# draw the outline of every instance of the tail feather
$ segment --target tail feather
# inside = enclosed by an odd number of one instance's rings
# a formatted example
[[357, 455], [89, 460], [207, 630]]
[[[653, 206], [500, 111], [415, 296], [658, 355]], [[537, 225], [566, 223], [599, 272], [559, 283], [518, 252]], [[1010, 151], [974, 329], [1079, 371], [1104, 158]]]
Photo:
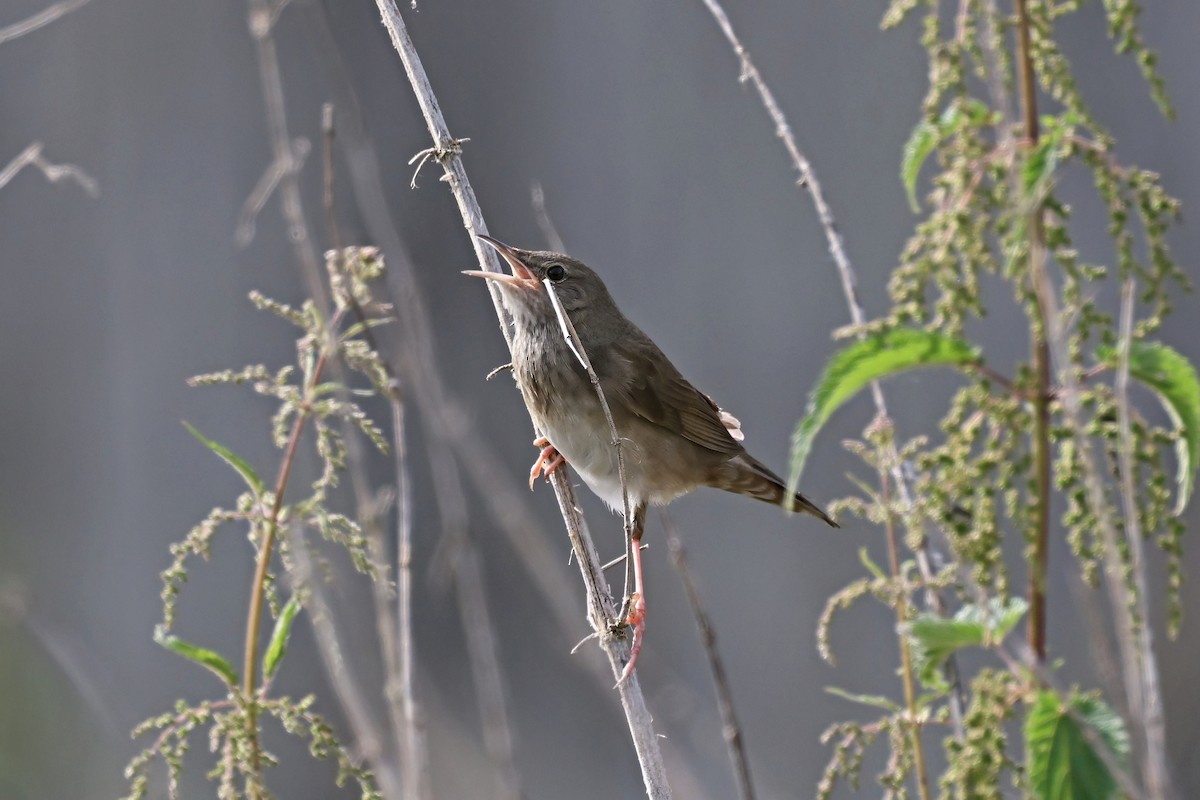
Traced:
[[834, 528], [841, 527], [821, 509], [798, 492], [794, 492], [789, 502], [785, 504], [786, 487], [781, 478], [763, 464], [747, 454], [743, 453], [730, 460], [712, 483], [714, 487], [753, 498], [771, 504], [785, 507], [788, 511], [801, 511], [816, 516]]

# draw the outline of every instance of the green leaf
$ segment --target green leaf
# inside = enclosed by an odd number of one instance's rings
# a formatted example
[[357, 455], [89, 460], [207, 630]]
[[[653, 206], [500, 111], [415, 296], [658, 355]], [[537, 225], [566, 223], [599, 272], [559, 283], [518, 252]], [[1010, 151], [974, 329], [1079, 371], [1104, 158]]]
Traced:
[[916, 185], [920, 170], [925, 160], [935, 147], [940, 135], [938, 126], [927, 120], [921, 120], [914, 128], [902, 149], [901, 176], [910, 207], [914, 213], [919, 213], [920, 207], [916, 194]]
[[1073, 696], [1064, 704], [1055, 691], [1043, 690], [1038, 694], [1029, 713], [1025, 729], [1029, 784], [1033, 796], [1039, 800], [1104, 800], [1117, 796], [1117, 787], [1109, 771], [1085, 735], [1085, 727], [1093, 730], [1119, 760], [1124, 761], [1129, 752], [1129, 740], [1122, 721], [1102, 700], [1086, 696]]
[[825, 691], [832, 695], [854, 702], [883, 709], [895, 713], [902, 710], [900, 706], [885, 696], [879, 695], [869, 695], [852, 693], [837, 687], [825, 687]]
[[238, 676], [229, 662], [217, 652], [188, 642], [174, 635], [167, 634], [164, 628], [160, 625], [155, 628], [153, 639], [159, 645], [210, 670], [224, 681], [231, 689], [236, 688], [239, 681]]
[[967, 646], [986, 646], [1000, 643], [1027, 611], [1027, 602], [1021, 598], [1012, 598], [1006, 603], [998, 599], [990, 600], [986, 610], [974, 604], [965, 605], [951, 619], [931, 613], [922, 613], [900, 627], [901, 634], [908, 636], [913, 646], [912, 654], [921, 682], [927, 686], [944, 689], [946, 685], [939, 672], [939, 667], [956, 651]]
[[946, 365], [959, 367], [978, 362], [979, 357], [976, 349], [964, 341], [935, 332], [915, 329], [892, 329], [848, 345], [830, 358], [809, 397], [804, 416], [798, 424], [792, 438], [789, 495], [797, 485], [816, 434], [836, 410], [869, 383], [916, 367]]
[[206, 437], [190, 424], [184, 420], [183, 425], [191, 434], [236, 470], [242, 477], [257, 497], [261, 497], [265, 488], [263, 482], [247, 462], [219, 443]]
[[1026, 196], [1031, 202], [1039, 202], [1048, 192], [1059, 158], [1059, 152], [1063, 139], [1072, 133], [1076, 120], [1074, 112], [1067, 112], [1061, 117], [1047, 116], [1042, 119], [1043, 133], [1022, 167], [1022, 181]]
[[924, 162], [936, 147], [941, 139], [957, 126], [964, 110], [971, 122], [981, 125], [987, 122], [990, 112], [989, 108], [979, 100], [969, 99], [953, 101], [943, 112], [937, 122], [923, 119], [915, 126], [903, 148], [900, 175], [913, 213], [919, 213], [920, 208], [916, 194], [916, 184]]
[[263, 662], [263, 682], [269, 681], [274, 675], [285, 652], [293, 621], [302, 605], [294, 594], [282, 610], [276, 622]]
[[1006, 602], [997, 597], [988, 601], [986, 612], [975, 604], [966, 605], [956, 614], [954, 618], [974, 622], [980, 622], [985, 626], [986, 644], [995, 644], [1001, 642], [1025, 614], [1028, 609], [1028, 604], [1023, 598], [1013, 597]]
[[[1159, 342], [1135, 341], [1131, 343], [1129, 365], [1131, 375], [1155, 391], [1166, 410], [1177, 433], [1176, 452], [1178, 465], [1177, 478], [1177, 499], [1174, 514], [1181, 514], [1188, 503], [1194, 488], [1196, 468], [1200, 465], [1200, 384], [1195, 367], [1179, 352]], [[1097, 359], [1115, 369], [1120, 361], [1115, 347], [1098, 348]]]

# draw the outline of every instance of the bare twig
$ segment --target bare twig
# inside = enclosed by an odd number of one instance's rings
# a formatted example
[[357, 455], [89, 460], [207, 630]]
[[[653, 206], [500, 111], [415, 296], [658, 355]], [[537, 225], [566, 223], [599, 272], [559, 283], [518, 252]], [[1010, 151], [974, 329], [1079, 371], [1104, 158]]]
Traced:
[[531, 201], [536, 221], [550, 249], [559, 252], [566, 252], [565, 243], [549, 215], [546, 204], [544, 191], [541, 183], [535, 181], [531, 187]]
[[0, 45], [39, 29], [47, 25], [87, 4], [91, 0], [62, 0], [25, 19], [7, 26], [0, 29]]
[[100, 194], [97, 182], [81, 168], [72, 164], [55, 164], [45, 159], [42, 154], [43, 144], [39, 141], [35, 141], [8, 163], [0, 172], [0, 190], [9, 183], [24, 167], [32, 166], [40, 170], [46, 179], [52, 183], [67, 179], [74, 180], [89, 196], [96, 197]]
[[618, 472], [621, 489], [626, 547], [626, 570], [625, 593], [620, 618], [624, 620], [629, 610], [634, 550], [640, 545], [635, 539], [634, 519], [630, 503], [624, 457], [624, 447], [603, 388], [569, 316], [558, 297], [552, 281], [547, 278], [543, 282], [558, 320], [561, 331], [568, 346], [586, 372], [597, 396], [611, 436], [611, 445], [616, 452]]
[[[843, 293], [853, 326], [865, 325], [866, 317], [858, 297], [856, 273], [845, 251], [844, 243], [834, 217], [810, 163], [801, 150], [783, 112], [770, 89], [752, 61], [748, 51], [737, 36], [719, 0], [702, 0], [737, 56], [741, 66], [740, 81], [752, 83], [775, 127], [775, 134], [782, 142], [795, 170], [799, 175], [798, 184], [806, 189], [811, 198], [841, 282]], [[947, 678], [954, 689], [950, 697], [953, 726], [956, 738], [962, 740], [964, 736], [962, 720], [963, 706], [962, 689], [953, 657], [946, 661]], [[893, 478], [903, 506], [910, 509], [914, 505], [900, 458], [891, 458]], [[926, 538], [922, 536], [920, 545], [915, 553], [918, 567], [927, 585], [931, 585], [934, 574]], [[870, 384], [877, 417], [890, 418], [884, 393], [878, 380]], [[927, 589], [925, 598], [927, 606], [939, 614], [944, 612], [944, 602], [935, 590]]]
[[[600, 639], [615, 677], [619, 675], [628, 651], [624, 641], [607, 633], [606, 626], [615, 613], [600, 566], [575, 498], [573, 489], [563, 473], [557, 471], [551, 478], [587, 590], [589, 614], [594, 629], [605, 629]], [[393, 0], [377, 0], [384, 24], [399, 55], [416, 96], [436, 148], [445, 152], [453, 141], [423, 66]], [[671, 796], [654, 728], [635, 674], [620, 686], [619, 692], [641, 766], [645, 787], [650, 798], [663, 798]], [[440, 160], [445, 172], [445, 178], [457, 202], [479, 263], [490, 271], [501, 271], [497, 256], [474, 235], [487, 231], [460, 157], [451, 153]], [[491, 292], [506, 343], [511, 343], [498, 290], [492, 287]]]
[[308, 546], [299, 527], [291, 526], [287, 530], [291, 563], [288, 578], [294, 593], [304, 597], [323, 666], [355, 739], [355, 753], [372, 766], [385, 798], [401, 798], [395, 771], [389, 765], [368, 703], [359, 685], [345, 661], [333, 614], [320, 578], [314, 578]]
[[668, 514], [664, 510], [660, 515], [666, 534], [668, 548], [674, 565], [680, 577], [708, 660], [723, 733], [741, 800], [752, 800], [755, 796], [741, 728], [733, 704], [732, 693], [722, 660], [716, 646], [716, 635], [691, 575], [685, 549]]
[[1135, 678], [1126, 684], [1130, 714], [1140, 723], [1144, 748], [1141, 769], [1149, 797], [1157, 800], [1173, 796], [1166, 756], [1165, 724], [1147, 596], [1148, 586], [1145, 573], [1144, 552], [1134, 481], [1136, 470], [1128, 393], [1130, 353], [1133, 339], [1133, 312], [1136, 282], [1130, 276], [1122, 284], [1119, 330], [1119, 361], [1115, 385], [1120, 441], [1119, 455], [1121, 485], [1125, 519], [1124, 532], [1130, 556], [1129, 577], [1133, 585], [1132, 606], [1125, 606], [1121, 613], [1134, 616], [1132, 635], [1136, 643], [1137, 670], [1127, 663], [1126, 674]]

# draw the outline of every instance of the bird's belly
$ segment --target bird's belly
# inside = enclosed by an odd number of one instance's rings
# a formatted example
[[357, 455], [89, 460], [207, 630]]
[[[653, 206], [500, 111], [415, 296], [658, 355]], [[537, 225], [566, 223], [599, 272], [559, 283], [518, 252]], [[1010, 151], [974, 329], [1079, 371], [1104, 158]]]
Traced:
[[[587, 419], [578, 416], [542, 427], [546, 436], [593, 492], [614, 510], [621, 511], [623, 507], [622, 487], [616, 449], [612, 444], [608, 424], [599, 409]], [[638, 435], [641, 424], [627, 419], [618, 423], [617, 428], [622, 441], [621, 455], [625, 470], [630, 504], [646, 503], [662, 505], [703, 483], [701, 476], [690, 474], [688, 453], [665, 452], [667, 448], [643, 447], [643, 442], [658, 439]]]

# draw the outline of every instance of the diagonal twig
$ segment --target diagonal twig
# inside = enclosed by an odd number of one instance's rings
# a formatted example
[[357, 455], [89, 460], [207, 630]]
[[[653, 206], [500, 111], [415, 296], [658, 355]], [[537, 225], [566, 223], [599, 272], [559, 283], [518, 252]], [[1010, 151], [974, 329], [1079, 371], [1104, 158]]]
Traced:
[[8, 163], [0, 172], [0, 188], [4, 187], [23, 169], [31, 166], [41, 171], [45, 178], [53, 183], [66, 179], [74, 180], [89, 196], [95, 197], [99, 196], [99, 185], [81, 168], [72, 164], [56, 164], [49, 161], [42, 155], [43, 143], [36, 140]]
[[0, 28], [0, 45], [30, 33], [47, 25], [87, 4], [91, 0], [62, 0], [16, 23]]
[[[607, 632], [608, 621], [614, 617], [616, 611], [572, 487], [563, 474], [556, 471], [552, 477], [552, 483], [587, 591], [590, 622], [600, 634], [600, 641], [616, 678], [620, 673], [629, 650], [623, 641]], [[384, 24], [403, 64], [436, 147], [444, 151], [454, 142], [425, 71], [394, 0], [377, 0]], [[670, 791], [652, 720], [635, 673], [618, 690], [642, 771], [643, 781], [650, 798], [670, 798]], [[440, 160], [449, 186], [456, 200], [478, 261], [485, 269], [501, 272], [498, 258], [476, 235], [487, 230], [460, 157], [452, 152]], [[498, 289], [489, 287], [506, 342], [512, 346]]]

